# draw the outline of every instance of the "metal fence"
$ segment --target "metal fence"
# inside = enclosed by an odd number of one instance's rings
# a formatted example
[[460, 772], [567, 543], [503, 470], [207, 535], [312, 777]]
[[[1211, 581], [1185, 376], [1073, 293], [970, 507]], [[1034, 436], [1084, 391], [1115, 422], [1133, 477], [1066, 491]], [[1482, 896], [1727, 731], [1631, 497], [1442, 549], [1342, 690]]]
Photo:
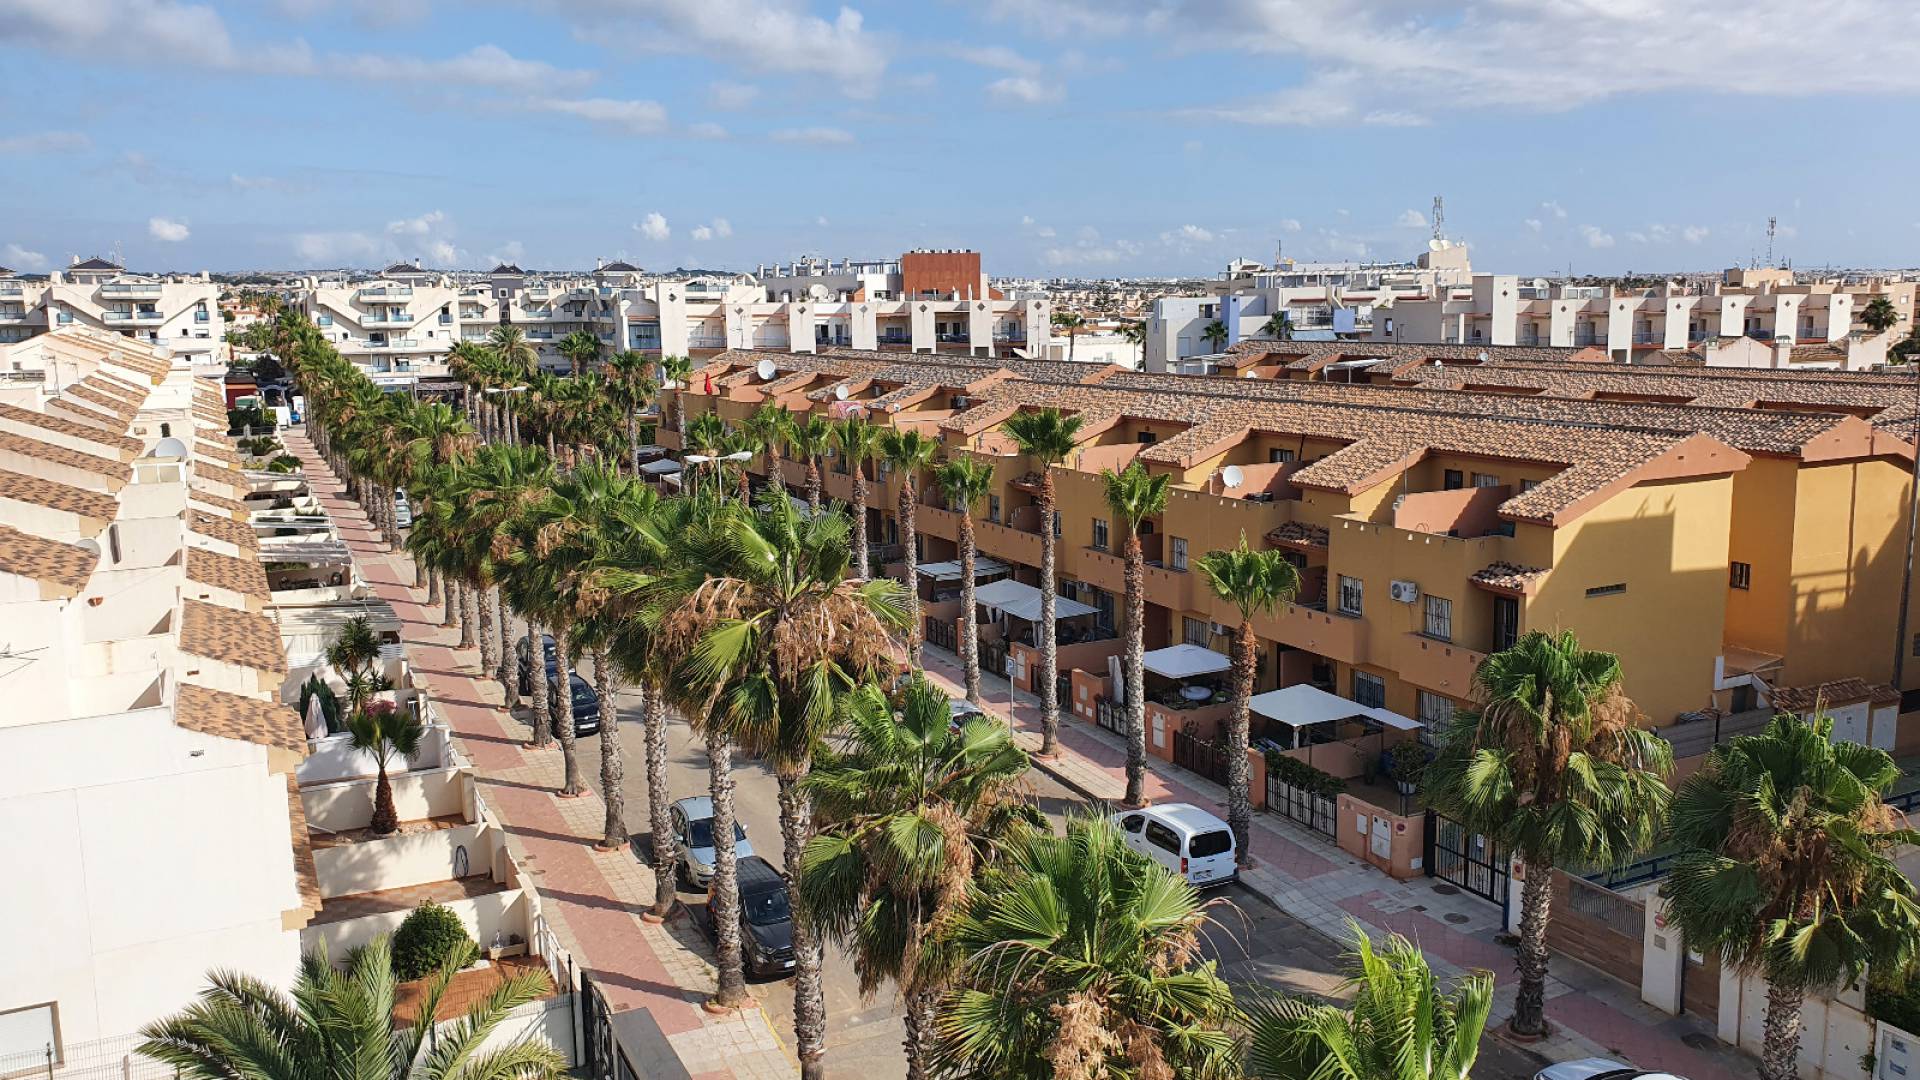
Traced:
[[1216, 743], [1203, 739], [1184, 730], [1178, 730], [1173, 733], [1173, 747], [1175, 764], [1223, 785], [1228, 782], [1226, 755]]
[[1306, 827], [1331, 839], [1337, 839], [1337, 824], [1336, 801], [1332, 798], [1312, 792], [1278, 779], [1269, 772], [1266, 784], [1266, 809]]
[[1124, 706], [1104, 696], [1099, 696], [1094, 700], [1095, 719], [1098, 726], [1116, 734], [1126, 734], [1126, 715]]
[[137, 1034], [95, 1040], [49, 1044], [40, 1050], [0, 1055], [0, 1078], [26, 1080], [171, 1080], [179, 1075], [173, 1066], [141, 1055], [136, 1051], [145, 1039]]

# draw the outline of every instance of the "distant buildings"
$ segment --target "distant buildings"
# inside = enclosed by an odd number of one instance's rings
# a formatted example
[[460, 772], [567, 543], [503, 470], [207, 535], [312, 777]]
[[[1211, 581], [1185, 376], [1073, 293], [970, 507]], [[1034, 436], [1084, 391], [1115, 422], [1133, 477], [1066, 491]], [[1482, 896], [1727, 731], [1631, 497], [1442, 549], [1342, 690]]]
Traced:
[[159, 348], [164, 354], [184, 356], [190, 363], [208, 363], [225, 355], [225, 326], [218, 304], [220, 287], [205, 276], [158, 276], [131, 274], [115, 263], [98, 257], [76, 262], [43, 278], [22, 278], [0, 267], [0, 344], [16, 342], [59, 328], [80, 327], [110, 332]]

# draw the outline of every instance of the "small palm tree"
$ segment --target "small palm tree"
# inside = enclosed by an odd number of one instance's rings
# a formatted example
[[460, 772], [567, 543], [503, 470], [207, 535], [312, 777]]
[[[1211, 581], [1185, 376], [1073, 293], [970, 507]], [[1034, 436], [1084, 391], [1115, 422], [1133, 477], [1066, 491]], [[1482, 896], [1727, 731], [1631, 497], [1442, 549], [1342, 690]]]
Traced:
[[1284, 311], [1276, 311], [1262, 324], [1260, 332], [1265, 336], [1274, 340], [1283, 341], [1291, 340], [1292, 330], [1288, 314]]
[[1053, 523], [1056, 513], [1056, 490], [1051, 469], [1072, 453], [1083, 417], [1064, 415], [1057, 408], [1017, 413], [1006, 421], [1004, 428], [1035, 468], [1038, 476], [1036, 503], [1039, 511], [1042, 553], [1041, 578], [1041, 660], [1039, 678], [1041, 684], [1043, 741], [1038, 754], [1049, 759], [1059, 754], [1058, 650], [1056, 631], [1056, 575], [1057, 539]]
[[967, 701], [981, 704], [981, 680], [975, 599], [976, 593], [976, 548], [972, 507], [991, 493], [994, 477], [993, 465], [971, 457], [961, 456], [953, 458], [936, 470], [934, 479], [945, 495], [951, 509], [959, 515], [958, 537], [962, 568], [962, 609], [960, 651], [963, 666]]
[[1230, 334], [1223, 322], [1217, 319], [1209, 323], [1202, 331], [1202, 335], [1210, 344], [1215, 353], [1223, 350]]
[[1861, 311], [1859, 317], [1861, 322], [1876, 334], [1883, 333], [1896, 325], [1899, 319], [1898, 312], [1887, 296], [1878, 294]]
[[830, 445], [834, 428], [824, 416], [809, 413], [803, 417], [792, 416], [783, 434], [787, 446], [795, 456], [805, 463], [807, 495], [810, 511], [819, 512], [822, 500], [822, 474], [819, 461]]
[[1812, 724], [1782, 714], [1761, 731], [1714, 748], [1705, 766], [1682, 786], [1669, 816], [1669, 838], [1677, 849], [1671, 876], [1660, 890], [1689, 947], [1718, 955], [1723, 965], [1766, 978], [1768, 986], [1760, 1077], [1764, 1080], [1793, 1080], [1797, 1075], [1802, 1001], [1808, 993], [1832, 993], [1856, 981], [1869, 966], [1888, 971], [1905, 970], [1920, 951], [1920, 892], [1894, 861], [1897, 851], [1920, 840], [1882, 800], [1901, 770], [1887, 752], [1853, 742], [1832, 742], [1832, 719], [1823, 716]]
[[1536, 630], [1482, 662], [1474, 677], [1475, 707], [1460, 711], [1439, 737], [1439, 748], [1423, 779], [1429, 806], [1524, 858], [1527, 870], [1521, 900], [1520, 944], [1515, 958], [1520, 982], [1510, 1028], [1524, 1037], [1545, 1032], [1544, 998], [1548, 959], [1546, 937], [1554, 867], [1610, 867], [1651, 847], [1670, 795], [1664, 776], [1671, 771], [1671, 745], [1638, 723], [1638, 711], [1622, 690], [1622, 673], [1617, 656], [1582, 649], [1571, 631], [1554, 637]]
[[1270, 612], [1296, 595], [1300, 584], [1297, 572], [1280, 551], [1250, 549], [1243, 532], [1237, 549], [1208, 552], [1199, 559], [1199, 568], [1215, 595], [1238, 609], [1241, 619], [1233, 641], [1234, 709], [1228, 724], [1228, 821], [1235, 840], [1237, 858], [1243, 867], [1249, 862], [1251, 812], [1249, 767], [1246, 755], [1249, 738], [1249, 704], [1252, 697], [1259, 658], [1259, 644], [1251, 621], [1255, 612]]
[[1344, 1007], [1295, 996], [1264, 996], [1249, 1008], [1248, 1078], [1263, 1080], [1468, 1080], [1492, 1005], [1493, 977], [1484, 971], [1467, 974], [1449, 991], [1440, 986], [1420, 948], [1396, 933], [1377, 949], [1359, 924], [1348, 921], [1354, 947], [1348, 958], [1349, 975], [1343, 989], [1352, 995], [1352, 1005]]
[[576, 330], [562, 337], [555, 347], [558, 352], [570, 362], [570, 375], [577, 377], [583, 374], [600, 355], [601, 343], [597, 335], [589, 330]]
[[409, 758], [417, 753], [425, 728], [411, 713], [399, 710], [390, 702], [380, 701], [371, 703], [355, 711], [349, 718], [347, 727], [353, 749], [372, 755], [376, 761], [377, 777], [374, 807], [369, 827], [375, 835], [387, 835], [395, 831], [399, 824], [388, 774], [388, 767], [395, 758]]
[[673, 401], [677, 432], [684, 438], [687, 434], [687, 420], [684, 402], [684, 395], [692, 369], [692, 360], [686, 356], [668, 355], [661, 358], [660, 365], [661, 377], [666, 385], [676, 391]]
[[870, 577], [868, 534], [867, 463], [878, 458], [882, 429], [855, 417], [845, 417], [833, 422], [833, 442], [843, 460], [847, 463], [852, 488], [853, 546], [855, 576], [864, 579]]
[[1124, 471], [1102, 470], [1105, 498], [1115, 524], [1123, 530], [1124, 588], [1126, 614], [1123, 659], [1127, 724], [1127, 783], [1123, 807], [1143, 806], [1146, 767], [1144, 666], [1145, 564], [1139, 529], [1150, 518], [1165, 512], [1169, 474], [1151, 474], [1137, 460]]
[[935, 1021], [935, 1071], [942, 1075], [977, 1077], [1168, 1077], [1221, 1080], [1239, 1077], [1238, 1012], [1213, 960], [1199, 961], [1199, 936], [1208, 914], [1190, 884], [1125, 846], [1118, 827], [1105, 817], [1071, 817], [1064, 837], [1036, 830], [1012, 838], [1000, 859], [979, 875], [950, 936], [957, 963], [956, 986]]
[[793, 418], [790, 413], [771, 402], [765, 402], [752, 414], [740, 422], [740, 430], [752, 435], [759, 450], [765, 452], [768, 481], [785, 491], [785, 483], [779, 462], [793, 424]]
[[1078, 334], [1085, 326], [1087, 321], [1081, 314], [1066, 312], [1055, 312], [1051, 318], [1051, 323], [1054, 328], [1065, 333], [1069, 340], [1069, 362], [1073, 361]]
[[1135, 349], [1136, 355], [1134, 366], [1137, 369], [1144, 367], [1144, 347], [1149, 336], [1146, 322], [1139, 320], [1130, 320], [1122, 323], [1119, 330], [1121, 336]]
[[348, 694], [349, 712], [362, 708], [373, 682], [365, 677], [380, 659], [381, 642], [366, 616], [357, 616], [343, 624], [325, 653], [327, 663], [342, 675]]
[[916, 509], [917, 501], [916, 491], [919, 473], [931, 464], [940, 445], [916, 430], [886, 429], [881, 440], [881, 452], [897, 473], [899, 485], [897, 511], [905, 564], [904, 581], [906, 586], [910, 621], [907, 631], [907, 648], [909, 663], [916, 668], [921, 666], [921, 642], [925, 633], [921, 621], [917, 582]]
[[219, 970], [208, 973], [209, 987], [185, 1010], [144, 1027], [138, 1054], [174, 1067], [177, 1076], [198, 1080], [307, 1080], [327, 1076], [351, 1076], [358, 1080], [553, 1080], [566, 1073], [566, 1061], [555, 1048], [519, 1036], [489, 1051], [483, 1048], [512, 1011], [551, 992], [546, 972], [537, 969], [504, 980], [491, 994], [475, 1002], [462, 1020], [447, 1030], [432, 1022], [456, 972], [450, 966], [429, 977], [415, 1020], [404, 1028], [393, 1025], [396, 979], [386, 936], [350, 954], [345, 972], [334, 969], [323, 948], [304, 955], [290, 996], [251, 976]]

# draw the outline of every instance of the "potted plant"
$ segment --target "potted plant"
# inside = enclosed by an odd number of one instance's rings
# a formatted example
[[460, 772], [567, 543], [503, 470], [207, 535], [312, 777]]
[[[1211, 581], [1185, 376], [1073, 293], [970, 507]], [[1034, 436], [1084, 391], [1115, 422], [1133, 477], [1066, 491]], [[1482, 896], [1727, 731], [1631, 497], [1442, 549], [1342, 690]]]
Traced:
[[1405, 743], [1382, 756], [1392, 759], [1387, 763], [1386, 771], [1393, 780], [1399, 793], [1404, 796], [1411, 796], [1417, 791], [1419, 783], [1430, 762], [1430, 754], [1422, 747], [1413, 743]]

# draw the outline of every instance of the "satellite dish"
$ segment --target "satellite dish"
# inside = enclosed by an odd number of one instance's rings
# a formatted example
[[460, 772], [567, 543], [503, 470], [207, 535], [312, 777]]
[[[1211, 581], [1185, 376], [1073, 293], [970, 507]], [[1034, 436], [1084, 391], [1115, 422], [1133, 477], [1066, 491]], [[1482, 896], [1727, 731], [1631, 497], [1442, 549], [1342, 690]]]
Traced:
[[187, 447], [181, 440], [171, 437], [166, 437], [157, 441], [148, 455], [154, 457], [178, 457], [183, 458], [187, 456]]
[[776, 372], [776, 367], [773, 361], [769, 359], [762, 359], [755, 368], [758, 375], [763, 381], [772, 379]]
[[1488, 363], [1490, 359], [1489, 354], [1483, 350], [1478, 353], [1478, 363], [1484, 364]]
[[836, 400], [843, 401], [847, 400], [848, 396], [848, 389], [845, 384], [836, 384], [833, 390]]
[[1254, 379], [1259, 377], [1257, 371], [1250, 369], [1243, 373], [1243, 378], [1250, 379]]
[[83, 538], [74, 541], [74, 545], [89, 552], [97, 559], [101, 554], [102, 550], [98, 542], [90, 538]]
[[1226, 488], [1231, 489], [1240, 487], [1245, 479], [1243, 470], [1239, 467], [1230, 465], [1224, 468], [1220, 474], [1221, 480]]

